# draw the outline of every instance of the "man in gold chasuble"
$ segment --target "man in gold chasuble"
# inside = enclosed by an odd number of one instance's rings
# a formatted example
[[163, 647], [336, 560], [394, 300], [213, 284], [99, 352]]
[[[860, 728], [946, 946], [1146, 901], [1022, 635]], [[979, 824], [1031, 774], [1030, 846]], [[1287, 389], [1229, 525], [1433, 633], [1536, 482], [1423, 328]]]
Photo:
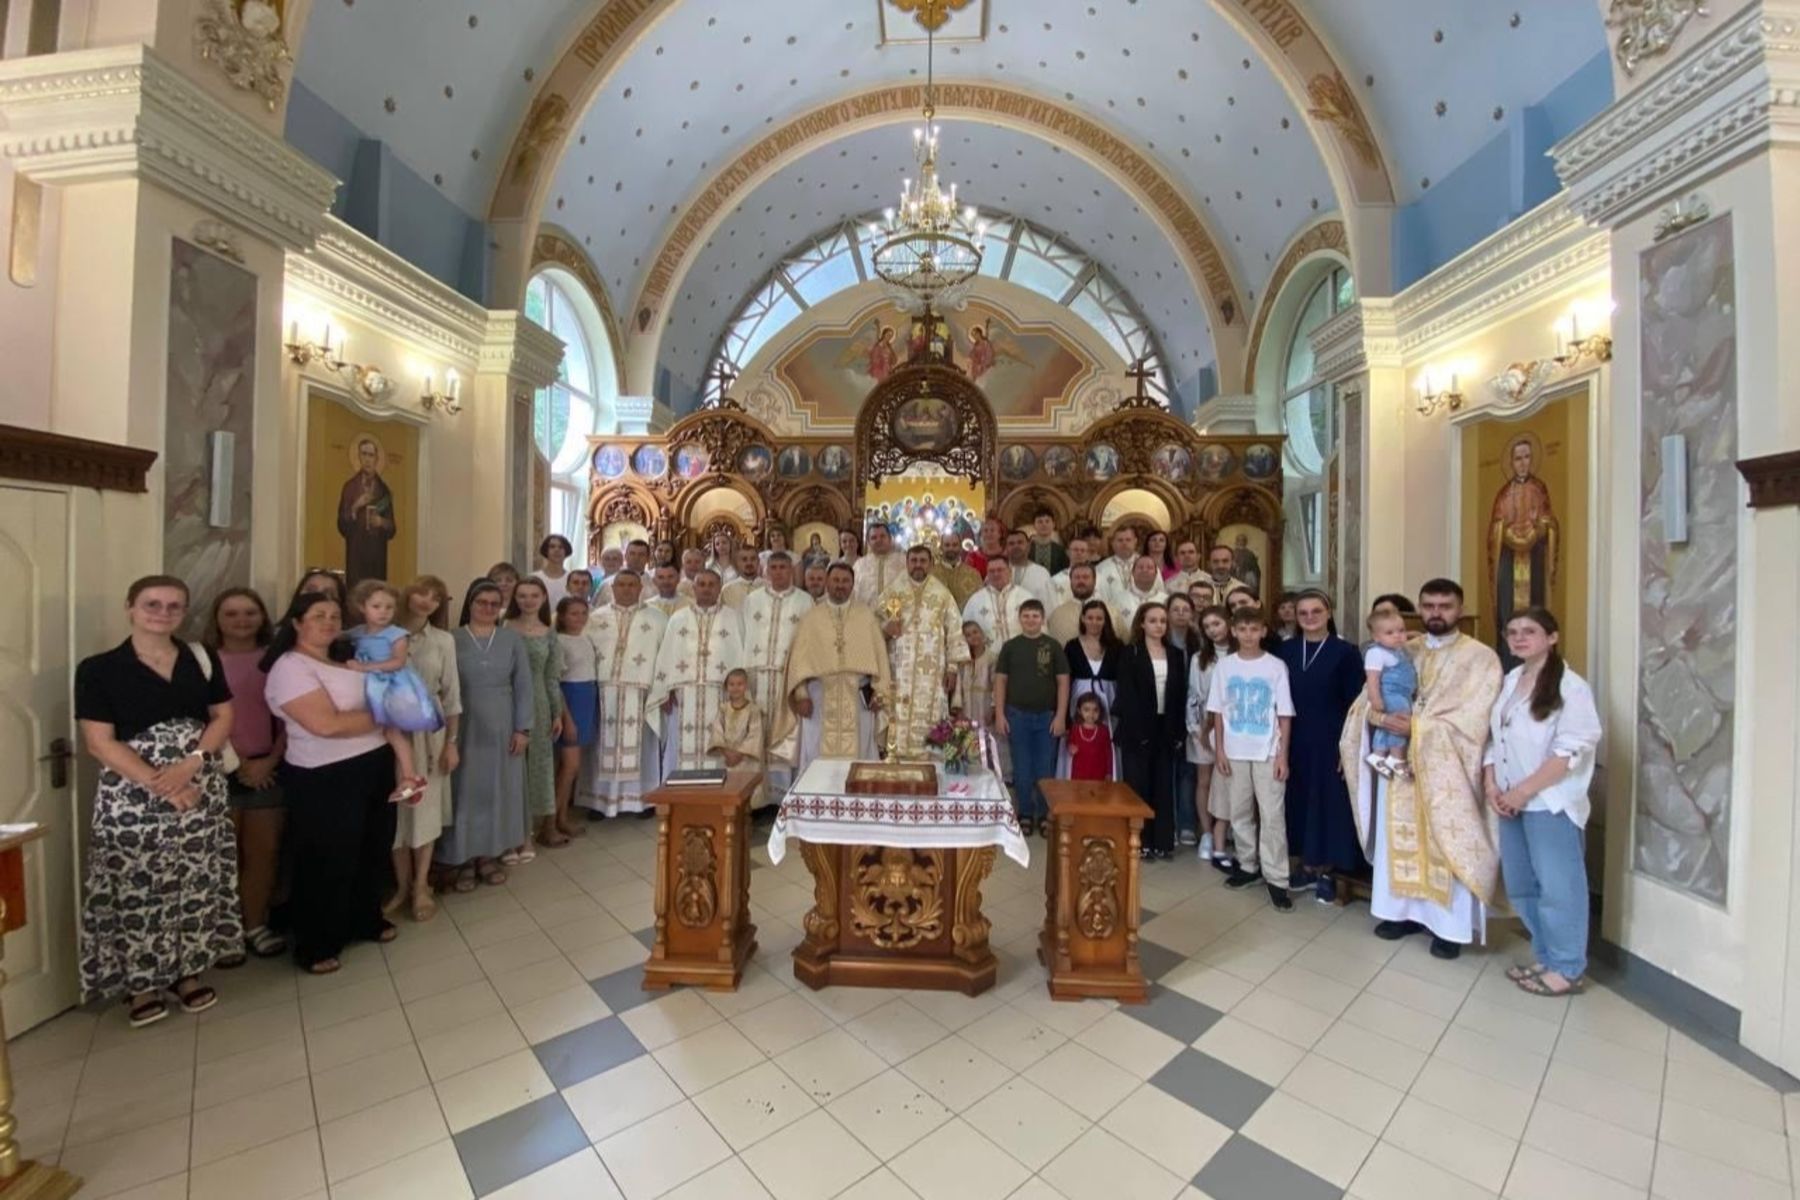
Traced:
[[894, 743], [901, 759], [922, 759], [925, 755], [925, 736], [934, 724], [948, 716], [948, 691], [955, 686], [957, 664], [969, 660], [968, 644], [962, 635], [960, 610], [948, 588], [932, 575], [932, 552], [921, 544], [906, 551], [906, 577], [890, 585], [876, 606], [891, 646], [895, 699], [888, 718], [895, 731]]
[[1485, 909], [1496, 901], [1499, 867], [1494, 818], [1482, 797], [1481, 776], [1491, 710], [1501, 688], [1502, 672], [1494, 650], [1457, 631], [1464, 597], [1459, 584], [1443, 579], [1426, 582], [1418, 599], [1426, 634], [1409, 638], [1405, 648], [1417, 667], [1419, 686], [1411, 714], [1391, 713], [1377, 718], [1390, 731], [1407, 734], [1410, 777], [1378, 778], [1368, 765], [1370, 716], [1365, 695], [1352, 706], [1340, 743], [1341, 762], [1355, 800], [1355, 814], [1363, 849], [1374, 866], [1371, 910], [1379, 920], [1376, 935], [1390, 940], [1427, 930], [1433, 935], [1432, 955], [1455, 959], [1461, 947], [1485, 935]]
[[796, 631], [787, 666], [785, 693], [788, 701], [778, 709], [770, 741], [773, 746], [797, 735], [796, 776], [816, 757], [870, 760], [876, 757], [876, 714], [891, 686], [887, 646], [872, 608], [852, 599], [856, 577], [850, 565], [839, 562], [829, 567], [826, 598], [806, 613]]

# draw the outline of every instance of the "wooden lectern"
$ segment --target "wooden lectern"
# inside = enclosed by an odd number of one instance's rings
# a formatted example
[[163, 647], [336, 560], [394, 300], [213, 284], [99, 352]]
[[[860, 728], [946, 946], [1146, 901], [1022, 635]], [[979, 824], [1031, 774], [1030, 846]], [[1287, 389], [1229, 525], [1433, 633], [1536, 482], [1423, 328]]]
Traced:
[[654, 943], [645, 968], [643, 988], [661, 991], [677, 984], [734, 992], [746, 963], [756, 948], [755, 927], [749, 920], [749, 799], [763, 776], [758, 768], [729, 770], [722, 785], [664, 786], [645, 798], [656, 806], [659, 814], [654, 901]]
[[1102, 997], [1126, 1003], [1146, 1003], [1147, 989], [1139, 959], [1139, 853], [1143, 824], [1154, 815], [1148, 806], [1124, 783], [1045, 779], [1040, 783], [1051, 813], [1050, 858], [1046, 867], [1046, 914], [1038, 956], [1049, 972], [1048, 990], [1055, 1001]]
[[[17, 1122], [11, 1111], [14, 1097], [9, 1057], [6, 1049], [4, 1025], [0, 1021], [0, 1200], [65, 1200], [79, 1189], [83, 1181], [58, 1168], [33, 1161], [21, 1161], [20, 1148], [14, 1138]], [[23, 859], [23, 845], [44, 836], [47, 830], [39, 824], [0, 827], [0, 928], [7, 933], [24, 927], [27, 921]], [[0, 970], [0, 987], [5, 983], [4, 972]]]

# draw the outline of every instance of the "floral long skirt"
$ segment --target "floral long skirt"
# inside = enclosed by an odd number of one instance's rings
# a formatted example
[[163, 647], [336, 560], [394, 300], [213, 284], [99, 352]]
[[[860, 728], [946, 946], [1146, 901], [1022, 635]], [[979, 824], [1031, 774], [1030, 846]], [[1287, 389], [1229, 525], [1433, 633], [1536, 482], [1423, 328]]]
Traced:
[[[109, 769], [101, 771], [93, 811], [80, 940], [80, 971], [83, 1001], [156, 991], [211, 967], [220, 958], [242, 950], [243, 932], [239, 907], [235, 836], [228, 812], [228, 791], [225, 773], [209, 764], [195, 777], [201, 789], [201, 802], [184, 812]], [[166, 721], [128, 740], [127, 745], [153, 768], [178, 761], [196, 749], [205, 727], [197, 719]]]

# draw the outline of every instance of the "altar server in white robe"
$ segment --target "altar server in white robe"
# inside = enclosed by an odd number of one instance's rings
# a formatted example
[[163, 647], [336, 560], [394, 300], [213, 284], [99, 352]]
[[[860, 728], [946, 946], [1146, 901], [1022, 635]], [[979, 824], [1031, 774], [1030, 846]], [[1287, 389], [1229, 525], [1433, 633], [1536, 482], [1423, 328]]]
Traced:
[[1121, 639], [1128, 639], [1134, 617], [1143, 605], [1154, 602], [1161, 603], [1166, 601], [1168, 595], [1162, 584], [1159, 567], [1155, 559], [1145, 555], [1138, 557], [1133, 566], [1131, 576], [1123, 586], [1115, 587], [1111, 593], [1102, 597], [1112, 611], [1115, 630], [1120, 632]]
[[643, 796], [657, 787], [661, 777], [660, 713], [646, 703], [667, 618], [661, 611], [641, 602], [642, 579], [627, 567], [610, 580], [612, 602], [593, 611], [583, 636], [593, 645], [597, 664], [599, 719], [596, 743], [585, 753], [576, 804], [611, 817], [623, 812], [644, 813]]
[[1029, 534], [1023, 530], [1015, 530], [1006, 535], [1005, 554], [1011, 568], [1014, 585], [1021, 588], [1030, 596], [1036, 598], [1049, 611], [1054, 593], [1050, 572], [1030, 558], [1031, 541]]
[[[787, 550], [770, 551], [765, 570], [766, 582], [745, 596], [740, 610], [746, 642], [746, 668], [750, 677], [751, 697], [764, 717], [762, 728], [766, 736], [773, 733], [777, 714], [786, 704], [785, 676], [788, 661], [796, 630], [815, 602], [804, 590], [794, 587], [794, 563]], [[797, 747], [791, 742], [779, 746], [771, 740], [763, 749], [761, 760], [767, 773], [763, 793], [766, 803], [777, 803], [791, 782]]]
[[691, 594], [684, 594], [679, 589], [682, 581], [677, 569], [674, 565], [664, 564], [655, 568], [652, 576], [653, 588], [647, 595], [643, 594], [645, 589], [639, 589], [643, 603], [661, 613], [665, 619], [691, 604]]
[[1129, 526], [1121, 526], [1114, 530], [1111, 539], [1112, 555], [1099, 562], [1096, 567], [1097, 588], [1096, 593], [1104, 600], [1108, 600], [1112, 592], [1128, 585], [1135, 562], [1138, 556], [1138, 540], [1136, 530]]
[[724, 701], [723, 682], [730, 670], [744, 666], [745, 645], [740, 615], [720, 602], [721, 581], [715, 570], [703, 569], [694, 579], [694, 603], [678, 612], [668, 621], [657, 657], [656, 668], [647, 702], [664, 713], [662, 729], [664, 773], [721, 767], [723, 758], [710, 752], [709, 744], [713, 723]]
[[1091, 544], [1086, 538], [1077, 536], [1067, 543], [1069, 566], [1051, 577], [1051, 600], [1047, 607], [1051, 613], [1074, 598], [1071, 575], [1077, 565], [1086, 565], [1095, 569], [1094, 588], [1098, 587], [1098, 576], [1090, 548]]
[[1019, 607], [1034, 596], [1012, 582], [1010, 565], [1002, 558], [988, 559], [985, 586], [970, 598], [962, 613], [964, 621], [973, 621], [981, 627], [989, 645], [997, 648], [1022, 631], [1018, 618]]
[[871, 760], [877, 755], [877, 713], [891, 686], [888, 650], [874, 610], [853, 599], [855, 575], [848, 563], [833, 563], [828, 572], [826, 598], [803, 616], [790, 652], [785, 684], [788, 701], [779, 708], [771, 743], [779, 745], [791, 737], [797, 740], [796, 775], [817, 757]]
[[760, 589], [763, 585], [761, 556], [752, 546], [740, 546], [737, 551], [737, 578], [724, 584], [721, 590], [721, 602], [732, 609], [741, 611], [745, 598], [755, 590]]
[[906, 573], [904, 553], [894, 548], [891, 533], [886, 524], [878, 521], [870, 526], [868, 532], [869, 551], [855, 562], [854, 598], [872, 609], [881, 595], [889, 586], [902, 578]]

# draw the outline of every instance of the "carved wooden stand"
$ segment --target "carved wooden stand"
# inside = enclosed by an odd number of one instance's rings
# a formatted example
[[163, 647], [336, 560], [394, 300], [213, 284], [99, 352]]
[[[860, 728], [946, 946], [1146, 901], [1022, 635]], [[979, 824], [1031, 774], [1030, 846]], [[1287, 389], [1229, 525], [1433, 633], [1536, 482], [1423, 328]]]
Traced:
[[990, 921], [982, 914], [980, 889], [995, 861], [997, 848], [924, 848], [802, 843], [801, 852], [815, 882], [815, 903], [804, 919], [805, 938], [793, 952], [795, 978], [816, 990], [829, 985], [957, 990], [973, 997], [994, 985], [998, 966], [989, 946]]
[[1143, 824], [1154, 814], [1128, 786], [1114, 782], [1044, 780], [1041, 785], [1051, 812], [1050, 858], [1046, 867], [1046, 912], [1038, 958], [1049, 970], [1048, 988], [1053, 1000], [1109, 997], [1124, 1003], [1144, 1003], [1148, 997], [1139, 959], [1139, 852]]
[[733, 770], [718, 787], [662, 787], [647, 798], [658, 807], [657, 870], [654, 897], [654, 943], [645, 968], [643, 988], [659, 991], [680, 984], [730, 992], [737, 988], [745, 965], [756, 949], [756, 928], [749, 920], [749, 860], [748, 849], [749, 797], [762, 777], [759, 770]]

